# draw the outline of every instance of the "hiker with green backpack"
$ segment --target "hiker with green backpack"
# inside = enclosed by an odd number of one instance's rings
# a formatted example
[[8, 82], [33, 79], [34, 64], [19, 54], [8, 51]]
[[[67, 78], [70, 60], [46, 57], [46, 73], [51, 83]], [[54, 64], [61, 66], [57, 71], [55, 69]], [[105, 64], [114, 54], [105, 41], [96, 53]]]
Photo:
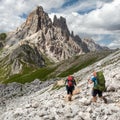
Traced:
[[93, 95], [92, 101], [95, 102], [97, 101], [97, 95], [102, 99], [104, 100], [104, 103], [107, 103], [107, 99], [105, 97], [104, 98], [102, 94], [103, 92], [104, 90], [105, 92], [105, 79], [102, 71], [97, 72], [95, 71], [94, 71], [92, 76], [89, 80], [88, 78], [89, 85], [90, 84], [94, 83], [94, 86], [92, 90], [92, 97]]

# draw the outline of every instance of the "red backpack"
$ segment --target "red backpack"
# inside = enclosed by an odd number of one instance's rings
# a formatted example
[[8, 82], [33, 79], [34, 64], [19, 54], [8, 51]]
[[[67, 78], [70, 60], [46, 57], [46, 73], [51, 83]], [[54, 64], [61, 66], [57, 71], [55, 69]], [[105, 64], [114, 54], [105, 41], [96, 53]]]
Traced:
[[73, 76], [68, 76], [67, 81], [68, 79], [68, 84], [69, 88], [71, 86], [73, 86]]

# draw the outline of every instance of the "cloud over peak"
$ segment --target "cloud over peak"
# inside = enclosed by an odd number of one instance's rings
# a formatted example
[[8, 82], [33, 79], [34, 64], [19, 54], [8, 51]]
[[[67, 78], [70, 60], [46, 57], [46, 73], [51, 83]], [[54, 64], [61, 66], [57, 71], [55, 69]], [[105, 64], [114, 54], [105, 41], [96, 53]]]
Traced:
[[28, 14], [40, 4], [52, 19], [54, 15], [61, 16], [65, 17], [67, 21], [68, 26], [70, 30], [70, 31], [74, 31], [74, 33], [80, 35], [80, 37], [89, 37], [93, 38], [97, 43], [98, 41], [101, 45], [105, 45], [111, 48], [113, 48], [120, 47], [120, 22], [119, 24], [120, 18], [120, 0], [96, 0], [92, 1], [88, 0], [82, 1], [84, 0], [49, 0], [51, 1], [45, 0], [18, 0], [1, 0], [0, 3], [1, 4], [0, 9], [0, 21], [1, 19], [0, 26], [0, 32], [7, 32], [15, 29], [21, 24], [24, 22]]

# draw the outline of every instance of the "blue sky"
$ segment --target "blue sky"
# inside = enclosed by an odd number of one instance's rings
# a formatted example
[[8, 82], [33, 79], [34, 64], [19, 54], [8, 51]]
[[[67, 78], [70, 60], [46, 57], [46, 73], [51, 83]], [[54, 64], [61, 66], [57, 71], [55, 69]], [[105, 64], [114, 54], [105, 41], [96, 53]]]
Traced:
[[56, 16], [58, 17], [62, 16], [66, 18], [67, 24], [70, 31], [74, 31], [74, 34], [78, 34], [81, 38], [90, 38], [94, 40], [95, 42], [101, 44], [99, 45], [107, 46], [110, 48], [120, 48], [120, 0], [0, 0], [0, 28], [0, 32], [9, 32], [16, 29], [18, 27], [24, 22], [25, 22], [26, 18], [31, 11], [36, 8], [36, 6], [40, 5], [43, 7], [44, 11], [48, 13], [50, 18], [52, 19], [54, 15], [58, 15]]

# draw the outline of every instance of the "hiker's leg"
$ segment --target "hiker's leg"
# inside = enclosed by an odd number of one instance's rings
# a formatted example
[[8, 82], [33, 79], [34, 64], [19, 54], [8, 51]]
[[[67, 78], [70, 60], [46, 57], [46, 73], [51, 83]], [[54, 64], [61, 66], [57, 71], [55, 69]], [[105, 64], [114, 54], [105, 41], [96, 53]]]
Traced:
[[92, 97], [93, 95], [92, 102], [96, 102], [97, 100], [97, 96], [96, 98], [97, 92], [97, 90], [93, 89], [92, 92]]
[[68, 97], [68, 101], [71, 101], [72, 100], [72, 96], [73, 88], [72, 87], [68, 87], [68, 94], [69, 92]]
[[72, 101], [72, 96], [73, 95], [69, 94], [68, 99], [68, 101]]
[[70, 98], [69, 98], [71, 102], [72, 98], [72, 95], [73, 89], [74, 88], [70, 87]]
[[69, 90], [68, 86], [66, 86], [67, 94], [69, 94]]
[[71, 86], [71, 95], [73, 95], [73, 92], [75, 88], [74, 86]]
[[71, 91], [70, 87], [66, 86], [67, 94], [67, 100], [70, 101], [71, 101]]
[[106, 103], [107, 103], [107, 99], [102, 95], [102, 91], [98, 91], [98, 96], [105, 101], [103, 102]]

